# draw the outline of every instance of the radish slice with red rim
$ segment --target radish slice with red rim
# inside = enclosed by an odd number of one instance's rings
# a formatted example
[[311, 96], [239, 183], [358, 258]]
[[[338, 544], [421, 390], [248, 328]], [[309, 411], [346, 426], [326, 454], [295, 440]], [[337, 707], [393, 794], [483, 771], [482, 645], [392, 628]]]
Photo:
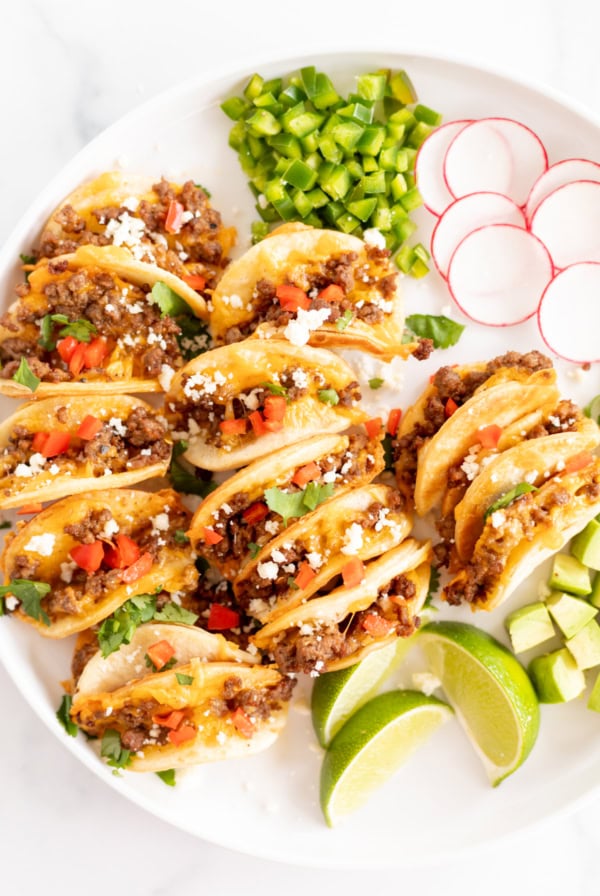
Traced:
[[432, 234], [431, 243], [431, 252], [434, 262], [442, 277], [446, 278], [451, 258], [457, 246], [472, 231], [486, 225], [502, 223], [525, 227], [524, 213], [512, 200], [502, 194], [485, 192], [471, 194], [454, 201], [439, 219]]
[[573, 264], [588, 261], [600, 261], [600, 183], [592, 181], [576, 181], [557, 188], [540, 203], [531, 219], [531, 231], [542, 240], [547, 247], [556, 268], [561, 269]]
[[596, 262], [586, 262], [572, 265], [557, 274], [545, 290], [538, 309], [538, 322], [541, 335], [548, 348], [563, 359], [576, 363], [584, 363], [600, 361], [600, 340], [598, 336], [600, 329], [600, 264]]
[[575, 158], [560, 161], [551, 166], [540, 176], [531, 189], [526, 205], [526, 217], [529, 222], [540, 203], [551, 193], [558, 188], [572, 182], [585, 180], [590, 181], [600, 182], [600, 164], [586, 159]]
[[449, 145], [454, 138], [472, 120], [459, 120], [447, 123], [437, 128], [424, 142], [419, 149], [415, 162], [415, 173], [417, 185], [425, 206], [433, 215], [440, 216], [454, 198], [449, 191], [444, 179], [443, 172], [444, 158]]
[[448, 284], [452, 297], [463, 313], [476, 322], [493, 326], [509, 326], [523, 322], [534, 315], [544, 290], [553, 275], [552, 263], [546, 247], [527, 230], [511, 224], [495, 224], [479, 228], [466, 236], [454, 252], [449, 267]]
[[527, 126], [515, 120], [504, 118], [487, 118], [472, 123], [457, 134], [447, 150], [444, 167], [444, 176], [450, 192], [458, 198], [473, 192], [497, 192], [505, 194], [520, 206], [525, 204], [532, 184], [548, 167], [547, 153], [539, 137]]

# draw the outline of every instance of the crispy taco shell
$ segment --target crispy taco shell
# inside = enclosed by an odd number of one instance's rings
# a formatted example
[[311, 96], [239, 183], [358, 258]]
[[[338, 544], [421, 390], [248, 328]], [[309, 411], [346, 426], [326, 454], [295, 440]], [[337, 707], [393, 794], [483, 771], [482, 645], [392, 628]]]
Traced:
[[[157, 771], [253, 754], [268, 747], [277, 737], [285, 723], [287, 706], [283, 678], [274, 666], [259, 666], [251, 656], [230, 645], [221, 637], [186, 626], [149, 624], [137, 630], [130, 645], [104, 660], [99, 654], [90, 660], [81, 677], [73, 701], [71, 713], [73, 720], [88, 733], [101, 736], [108, 728], [118, 732], [125, 747], [134, 736], [143, 741], [138, 749], [132, 752], [128, 768], [134, 771]], [[144, 658], [149, 646], [165, 639], [175, 650], [176, 665], [166, 671], [148, 674]], [[177, 710], [184, 712], [184, 725], [196, 729], [192, 737], [177, 745], [168, 738], [169, 728], [152, 719], [157, 716], [165, 718]], [[235, 715], [241, 711], [247, 724], [240, 730]], [[177, 675], [193, 679], [189, 684], [182, 684]]]
[[[209, 470], [225, 470], [234, 469], [316, 433], [338, 432], [353, 424], [363, 422], [369, 416], [357, 406], [360, 392], [354, 373], [348, 364], [331, 352], [307, 347], [299, 349], [285, 342], [251, 339], [238, 344], [220, 347], [194, 359], [175, 375], [165, 400], [166, 416], [177, 437], [188, 440], [189, 446], [184, 456], [194, 465]], [[270, 392], [265, 385], [286, 386], [288, 399], [283, 420], [266, 426], [263, 421], [264, 432], [257, 436], [253, 414], [263, 418], [263, 405]], [[241, 434], [226, 434], [220, 424], [239, 420], [243, 416], [246, 420], [246, 430]], [[319, 400], [318, 393], [324, 389], [336, 391], [339, 401], [334, 405]], [[302, 388], [293, 386], [294, 381], [302, 382]]]
[[[360, 486], [374, 479], [384, 468], [383, 448], [379, 439], [368, 439], [366, 435], [359, 434], [353, 435], [332, 434], [315, 436], [280, 450], [251, 464], [229, 478], [202, 502], [195, 513], [188, 534], [195, 549], [200, 553], [227, 578], [234, 579], [250, 556], [248, 546], [252, 544], [262, 547], [283, 528], [283, 517], [267, 507], [265, 495], [268, 489], [275, 488], [294, 493], [302, 491], [302, 486], [293, 482], [299, 471], [316, 465], [318, 472], [311, 473], [310, 482], [318, 486], [328, 486], [335, 495], [343, 488]], [[208, 544], [205, 539], [206, 527], [223, 537], [217, 544]], [[306, 488], [308, 481], [301, 480]]]
[[[158, 412], [140, 399], [120, 395], [103, 398], [99, 396], [50, 398], [24, 405], [0, 425], [0, 508], [17, 507], [24, 503], [49, 501], [80, 492], [108, 487], [126, 487], [167, 472], [171, 454], [171, 444], [165, 423]], [[47, 448], [36, 444], [36, 433], [45, 434], [70, 433], [70, 445], [66, 450], [46, 458], [42, 453]], [[76, 434], [87, 416], [93, 416], [104, 425], [93, 438], [82, 439]]]
[[[262, 332], [293, 339], [285, 329], [296, 313], [285, 314], [275, 295], [275, 289], [284, 284], [296, 286], [313, 297], [332, 283], [343, 289], [343, 301], [330, 301], [330, 318], [306, 335], [310, 345], [363, 350], [389, 360], [398, 355], [406, 358], [414, 350], [415, 344], [403, 344], [404, 326], [403, 302], [398, 282], [398, 274], [389, 261], [388, 254], [373, 248], [354, 236], [334, 231], [283, 225], [232, 263], [227, 269], [212, 297], [211, 331], [216, 342], [231, 341], [233, 336], [239, 339]], [[347, 310], [354, 316], [345, 329], [338, 328], [337, 322]], [[317, 307], [326, 307], [321, 299]]]
[[[161, 593], [183, 595], [192, 593], [199, 580], [190, 546], [178, 544], [174, 537], [175, 531], [185, 529], [190, 517], [176, 492], [164, 490], [153, 493], [128, 489], [108, 489], [66, 498], [49, 506], [26, 523], [6, 545], [0, 563], [6, 585], [12, 580], [25, 578], [51, 585], [50, 591], [41, 599], [41, 608], [47, 616], [49, 625], [17, 608], [16, 615], [37, 628], [40, 634], [52, 638], [61, 638], [89, 628], [107, 617], [133, 595]], [[139, 547], [140, 554], [151, 553], [151, 568], [129, 583], [125, 570], [112, 568], [103, 561], [97, 572], [87, 573], [73, 562], [70, 552], [76, 546], [98, 540], [104, 543], [105, 550], [114, 546], [116, 534], [129, 536]]]
[[[234, 583], [234, 591], [238, 601], [250, 614], [263, 622], [271, 620], [306, 601], [340, 574], [347, 563], [354, 557], [365, 560], [383, 553], [400, 543], [408, 534], [412, 525], [412, 518], [402, 510], [402, 503], [397, 492], [389, 486], [372, 484], [359, 488], [346, 490], [289, 526], [265, 546], [244, 568]], [[302, 587], [297, 587], [294, 581], [300, 570], [309, 565], [316, 574]]]
[[286, 672], [325, 672], [345, 668], [358, 662], [368, 654], [401, 637], [410, 636], [418, 623], [418, 613], [426, 598], [429, 583], [431, 551], [430, 543], [420, 544], [412, 538], [407, 540], [366, 565], [364, 578], [360, 584], [350, 588], [340, 587], [323, 596], [317, 596], [270, 621], [252, 637], [253, 644], [273, 655], [279, 668]]

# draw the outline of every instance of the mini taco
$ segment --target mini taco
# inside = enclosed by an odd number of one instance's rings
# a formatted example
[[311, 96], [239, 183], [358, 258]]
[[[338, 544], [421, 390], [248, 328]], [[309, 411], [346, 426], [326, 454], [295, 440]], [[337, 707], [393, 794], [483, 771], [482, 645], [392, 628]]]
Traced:
[[383, 553], [400, 543], [408, 534], [412, 525], [412, 518], [403, 511], [404, 501], [396, 490], [388, 486], [372, 484], [344, 491], [285, 529], [264, 547], [244, 568], [234, 583], [234, 592], [238, 602], [248, 613], [264, 623], [305, 602], [339, 575], [343, 575], [346, 582], [362, 575], [362, 561]]
[[379, 439], [370, 439], [362, 433], [348, 435], [318, 435], [278, 451], [254, 462], [228, 479], [205, 499], [196, 511], [188, 534], [195, 549], [228, 578], [235, 578], [247, 560], [283, 529], [288, 519], [303, 516], [342, 489], [362, 485], [372, 480], [384, 467], [383, 449]]
[[215, 349], [193, 360], [175, 375], [165, 401], [165, 414], [176, 437], [189, 443], [184, 457], [196, 466], [210, 470], [234, 469], [316, 433], [337, 432], [367, 419], [367, 414], [358, 407], [361, 394], [354, 372], [346, 362], [327, 350], [310, 348], [299, 349], [284, 342], [257, 339]]
[[588, 450], [564, 459], [564, 470], [549, 478], [538, 489], [528, 483], [515, 483], [512, 489], [488, 509], [482, 531], [476, 542], [470, 559], [444, 589], [443, 598], [450, 604], [469, 603], [473, 608], [491, 610], [505, 600], [524, 579], [546, 559], [559, 550], [600, 511], [600, 459], [594, 458]]
[[108, 487], [126, 487], [150, 478], [164, 475], [168, 468], [172, 448], [165, 420], [156, 410], [140, 399], [120, 395], [108, 397], [47, 398], [24, 405], [0, 425], [0, 508], [13, 508], [29, 502], [45, 502], [80, 492]]
[[211, 331], [215, 342], [232, 343], [255, 334], [285, 339], [297, 346], [306, 345], [359, 349], [389, 360], [398, 355], [406, 358], [416, 347], [415, 343], [404, 344], [404, 312], [397, 271], [391, 263], [388, 250], [340, 232], [302, 227], [275, 232], [252, 248], [228, 267], [212, 297]]
[[[107, 618], [131, 598], [143, 617], [154, 618], [154, 610], [171, 619], [181, 615], [182, 601], [195, 592], [198, 580], [193, 551], [177, 537], [188, 526], [190, 515], [175, 492], [167, 490], [152, 493], [127, 489], [111, 489], [76, 495], [58, 501], [37, 514], [7, 542], [0, 563], [9, 595], [4, 602], [19, 618], [35, 626], [40, 633], [51, 638], [61, 638], [86, 629]], [[119, 644], [118, 626], [106, 626], [103, 637]], [[165, 614], [165, 606], [172, 602], [176, 606]], [[101, 638], [100, 645], [107, 652]]]
[[180, 186], [163, 179], [156, 183], [149, 177], [114, 171], [103, 174], [75, 189], [52, 214], [45, 227], [35, 254], [36, 259], [51, 258], [75, 252], [82, 245], [122, 247], [136, 261], [156, 266], [172, 274], [198, 294], [215, 285], [228, 261], [228, 255], [235, 242], [235, 229], [223, 227], [219, 212], [212, 208], [205, 189], [189, 180]]
[[419, 623], [418, 613], [424, 602], [428, 591], [430, 572], [431, 546], [409, 539], [366, 565], [362, 582], [352, 587], [341, 586], [323, 596], [315, 595], [308, 601], [269, 622], [253, 636], [252, 641], [259, 648], [269, 652], [282, 672], [320, 673], [345, 668], [358, 662], [368, 654], [384, 646], [397, 638], [412, 635]]
[[[0, 392], [15, 397], [30, 397], [34, 387], [36, 397], [83, 393], [153, 392], [166, 390], [175, 370], [207, 347], [208, 333], [196, 315], [206, 315], [205, 301], [168, 271], [137, 261], [124, 248], [81, 246], [74, 254], [42, 262], [32, 271], [27, 282], [16, 289], [19, 297], [2, 319], [0, 327], [0, 360], [4, 362], [0, 377]], [[23, 363], [40, 382], [36, 387], [23, 380]]]
[[118, 764], [133, 771], [158, 771], [201, 763], [250, 755], [271, 746], [285, 724], [287, 705], [294, 683], [272, 666], [260, 665], [256, 658], [230, 644], [222, 637], [187, 626], [152, 623], [139, 627], [130, 643], [106, 659], [97, 654], [86, 665], [73, 698], [71, 717], [86, 733], [102, 739], [102, 753], [118, 757]]

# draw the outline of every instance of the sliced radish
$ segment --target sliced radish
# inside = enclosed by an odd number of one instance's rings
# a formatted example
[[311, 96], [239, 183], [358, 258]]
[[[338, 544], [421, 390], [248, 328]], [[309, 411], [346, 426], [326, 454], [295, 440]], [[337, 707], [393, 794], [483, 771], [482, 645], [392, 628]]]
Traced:
[[453, 199], [443, 178], [443, 170], [444, 158], [449, 145], [454, 138], [471, 120], [451, 121], [439, 127], [426, 139], [419, 149], [415, 162], [415, 172], [417, 185], [425, 206], [433, 215], [440, 216]]
[[600, 341], [598, 337], [600, 330], [600, 264], [596, 262], [585, 262], [570, 266], [557, 274], [547, 287], [542, 297], [538, 311], [538, 323], [543, 340], [551, 350], [564, 359], [576, 363], [596, 362], [600, 360]]
[[473, 192], [497, 192], [505, 194], [521, 206], [525, 204], [532, 184], [548, 167], [547, 153], [539, 137], [527, 126], [514, 120], [505, 118], [486, 118], [472, 123], [457, 134], [447, 150], [444, 168], [444, 174], [449, 191], [458, 198]]
[[526, 203], [526, 217], [529, 222], [537, 208], [543, 199], [559, 187], [574, 182], [583, 180], [600, 182], [600, 164], [590, 160], [578, 158], [574, 159], [566, 159], [556, 163], [548, 168], [533, 185]]
[[560, 269], [576, 263], [587, 261], [600, 261], [600, 183], [592, 181], [577, 181], [558, 188], [540, 202], [531, 220], [531, 231], [543, 241], [549, 251], [555, 266]]
[[448, 284], [452, 296], [461, 310], [474, 321], [491, 326], [510, 326], [526, 320], [535, 314], [543, 292], [552, 276], [552, 262], [544, 245], [528, 231], [512, 224], [494, 224], [477, 229], [465, 237], [454, 252], [449, 265]]
[[504, 223], [524, 227], [525, 221], [523, 212], [512, 200], [502, 194], [485, 192], [471, 194], [454, 201], [446, 210], [435, 226], [431, 240], [431, 254], [441, 275], [446, 279], [451, 258], [457, 246], [471, 232], [483, 226]]

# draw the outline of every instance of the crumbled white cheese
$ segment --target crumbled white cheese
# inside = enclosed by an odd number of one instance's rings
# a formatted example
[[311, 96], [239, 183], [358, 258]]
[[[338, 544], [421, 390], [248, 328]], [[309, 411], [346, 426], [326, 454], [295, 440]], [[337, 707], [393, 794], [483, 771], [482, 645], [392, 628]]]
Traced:
[[243, 307], [243, 303], [241, 297], [236, 294], [232, 294], [229, 298], [229, 303], [231, 308], [237, 309], [241, 309]]
[[33, 471], [28, 465], [23, 463], [19, 463], [15, 469], [14, 475], [20, 478], [28, 478], [33, 476]]
[[122, 202], [122, 207], [126, 208], [129, 212], [135, 212], [139, 205], [139, 200], [136, 196], [131, 196], [127, 198]]
[[359, 552], [363, 545], [363, 541], [364, 533], [363, 529], [359, 524], [355, 522], [349, 528], [346, 533], [345, 545], [341, 549], [341, 553], [348, 555], [355, 555]]
[[45, 556], [47, 557], [52, 555], [56, 539], [55, 535], [51, 533], [44, 533], [40, 535], [35, 535], [31, 537], [28, 543], [24, 546], [24, 550], [39, 554], [41, 556]]
[[224, 731], [219, 731], [216, 736], [217, 741], [221, 746], [225, 744], [226, 743], [228, 738]]
[[313, 309], [306, 310], [299, 308], [296, 317], [289, 322], [284, 331], [284, 336], [293, 344], [300, 347], [306, 345], [309, 341], [311, 332], [320, 328], [323, 324], [330, 316], [331, 312], [331, 308]]
[[474, 481], [480, 470], [480, 465], [477, 459], [479, 451], [479, 446], [473, 446], [464, 459], [460, 469], [466, 474], [468, 481]]
[[285, 563], [286, 559], [285, 554], [278, 550], [274, 549], [271, 554], [272, 560], [276, 563], [281, 564]]
[[316, 551], [312, 551], [306, 554], [306, 559], [312, 569], [316, 571], [320, 569], [323, 565], [324, 561], [322, 555]]
[[109, 427], [118, 435], [123, 437], [126, 436], [127, 430], [126, 426], [120, 418], [113, 417], [108, 420]]
[[292, 379], [295, 386], [299, 389], [306, 389], [308, 386], [308, 377], [307, 373], [303, 370], [299, 368], [295, 368], [292, 373]]
[[259, 405], [259, 399], [258, 395], [260, 390], [254, 388], [251, 392], [247, 393], [241, 393], [237, 396], [244, 404], [249, 410], [253, 411], [258, 409]]
[[335, 483], [337, 476], [336, 471], [332, 470], [324, 473], [322, 477], [323, 482], [326, 484]]
[[160, 531], [167, 531], [169, 528], [169, 517], [167, 513], [160, 513], [150, 520], [153, 525], [153, 529]]
[[537, 470], [533, 469], [524, 474], [524, 481], [530, 484], [534, 484], [538, 478], [539, 474]]
[[166, 364], [161, 364], [161, 371], [158, 377], [158, 382], [162, 389], [166, 392], [168, 391], [171, 385], [172, 380], [175, 374], [173, 368]]
[[502, 510], [498, 510], [493, 512], [490, 517], [490, 521], [493, 528], [497, 529], [501, 527], [505, 523], [506, 519], [506, 514]]
[[135, 258], [139, 261], [147, 252], [147, 248], [141, 242], [145, 232], [145, 222], [141, 219], [130, 216], [127, 212], [123, 212], [119, 217], [108, 222], [105, 229], [106, 235], [112, 238], [112, 241], [115, 246], [125, 246], [130, 249]]
[[111, 518], [105, 524], [102, 533], [102, 535], [106, 538], [111, 540], [112, 536], [119, 532], [120, 527], [115, 519]]
[[261, 579], [275, 580], [278, 574], [279, 568], [276, 562], [268, 561], [258, 563], [257, 571]]
[[60, 471], [60, 467], [55, 463], [54, 463], [49, 467], [48, 472], [52, 475], [57, 475]]
[[280, 527], [279, 523], [275, 520], [267, 520], [264, 526], [265, 530], [268, 534], [275, 535], [279, 532]]
[[19, 600], [12, 595], [8, 595], [5, 599], [5, 606], [8, 611], [11, 612], [15, 610], [19, 604]]
[[369, 228], [363, 232], [363, 239], [366, 244], [373, 246], [379, 249], [386, 249], [386, 243], [385, 238], [383, 235], [377, 228]]
[[216, 393], [218, 387], [226, 384], [227, 380], [219, 371], [215, 371], [212, 377], [199, 372], [191, 376], [187, 381], [184, 387], [184, 392], [187, 397], [197, 400], [201, 397], [201, 394], [212, 395]]

